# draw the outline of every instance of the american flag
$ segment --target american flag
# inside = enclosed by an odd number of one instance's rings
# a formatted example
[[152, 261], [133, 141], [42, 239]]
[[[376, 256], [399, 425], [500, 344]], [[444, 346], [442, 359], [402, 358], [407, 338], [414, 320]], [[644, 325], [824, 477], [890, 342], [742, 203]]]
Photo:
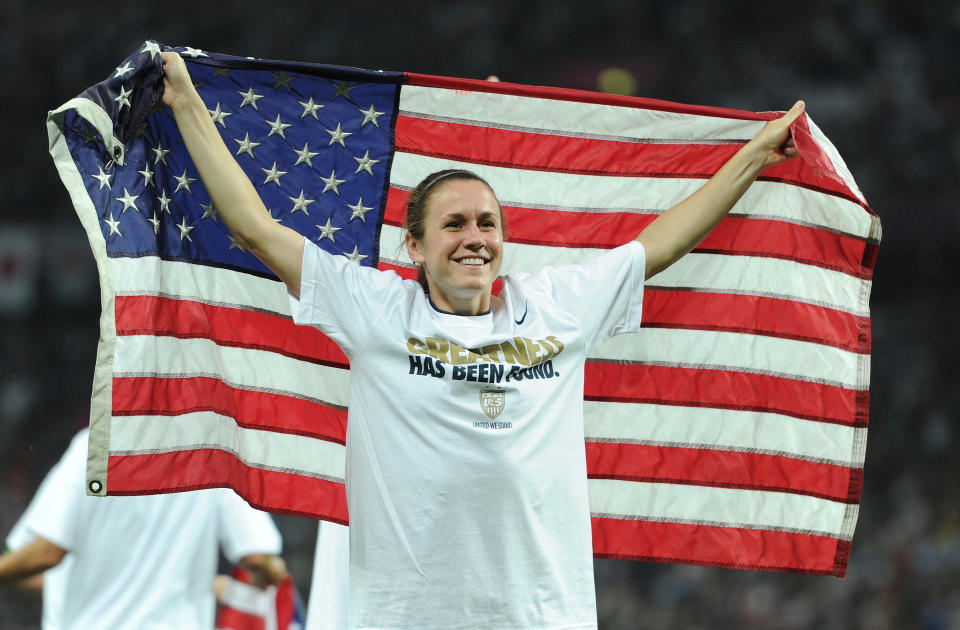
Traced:
[[[844, 576], [858, 511], [868, 418], [870, 351], [869, 292], [881, 228], [835, 148], [805, 114], [792, 128], [803, 157], [766, 171], [700, 247], [647, 284], [642, 332], [618, 337], [595, 351], [588, 362], [585, 387], [585, 440], [596, 556]], [[162, 107], [161, 45], [148, 41], [102, 81], [49, 115], [51, 153], [91, 242], [102, 281], [101, 337], [93, 390], [88, 488], [94, 494], [140, 494], [229, 485], [259, 508], [347, 523], [343, 483], [349, 375], [347, 359], [334, 343], [313, 328], [293, 326], [284, 286], [230, 236], [198, 178], [169, 112]], [[529, 271], [554, 263], [576, 263], [633, 238], [658, 214], [696, 189], [776, 112], [755, 113], [563, 89], [235, 57], [178, 47], [223, 139], [257, 188], [272, 216], [336, 255], [411, 278], [415, 273], [402, 245], [402, 208], [412, 186], [440, 168], [468, 168], [490, 181], [502, 204], [510, 227], [503, 271]]]
[[305, 614], [301, 600], [291, 577], [287, 576], [278, 584], [260, 588], [254, 585], [252, 576], [242, 568], [236, 566], [228, 580], [226, 586], [218, 597], [215, 630], [303, 630], [305, 623]]

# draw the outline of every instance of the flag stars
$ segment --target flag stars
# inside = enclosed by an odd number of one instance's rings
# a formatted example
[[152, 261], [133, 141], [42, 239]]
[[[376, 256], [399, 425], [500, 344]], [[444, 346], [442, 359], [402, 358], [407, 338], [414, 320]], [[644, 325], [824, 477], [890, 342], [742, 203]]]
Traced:
[[338, 186], [347, 180], [341, 179], [337, 179], [335, 175], [335, 170], [333, 170], [328, 178], [319, 178], [326, 184], [322, 192], [325, 193], [332, 189], [338, 196], [339, 194]]
[[149, 217], [148, 221], [152, 224], [155, 234], [155, 236], [159, 234], [160, 225], [160, 221], [155, 211], [150, 219]]
[[278, 170], [276, 161], [275, 160], [270, 170], [261, 168], [267, 176], [263, 183], [266, 184], [272, 181], [272, 182], [276, 183], [279, 188], [280, 185], [279, 178], [287, 173], [286, 171], [282, 171]]
[[227, 68], [218, 67], [213, 70], [212, 77], [222, 76], [228, 79], [230, 78], [229, 71]]
[[363, 259], [367, 258], [367, 255], [360, 254], [358, 250], [358, 246], [355, 245], [353, 252], [349, 253], [344, 253], [343, 255], [353, 262], [359, 265]]
[[339, 121], [336, 130], [326, 130], [331, 136], [328, 146], [332, 146], [334, 143], [338, 143], [345, 148], [346, 148], [344, 140], [347, 136], [352, 135], [352, 132], [344, 132]]
[[351, 216], [347, 221], [352, 221], [358, 218], [365, 224], [365, 214], [373, 208], [367, 207], [363, 205], [362, 196], [356, 205], [346, 205], [352, 212]]
[[107, 236], [109, 237], [110, 235], [115, 234], [122, 238], [122, 235], [119, 229], [119, 220], [115, 220], [111, 211], [110, 217], [103, 221], [108, 225], [110, 230]]
[[129, 209], [139, 210], [134, 202], [138, 199], [139, 195], [131, 195], [124, 186], [124, 196], [115, 198], [115, 199], [123, 204], [123, 209], [121, 210], [121, 214], [125, 213]]
[[312, 96], [306, 101], [308, 102], [298, 101], [300, 105], [304, 108], [304, 110], [300, 117], [303, 118], [309, 115], [319, 120], [318, 116], [316, 112], [326, 106], [322, 104], [316, 104]]
[[116, 68], [115, 73], [115, 77], [124, 77], [128, 73], [134, 71], [134, 66], [132, 66], [128, 60], [124, 64]]
[[244, 98], [240, 106], [241, 108], [250, 104], [255, 110], [258, 110], [257, 100], [258, 101], [264, 97], [264, 95], [256, 94], [252, 85], [250, 86], [247, 92], [236, 92]]
[[201, 218], [201, 220], [209, 218], [212, 219], [216, 223], [219, 216], [219, 213], [215, 207], [212, 202], [208, 205], [204, 204], [200, 204], [200, 206], [203, 211]]
[[162, 143], [158, 142], [158, 146], [151, 149], [153, 151], [155, 158], [154, 164], [162, 163], [166, 165], [166, 155], [170, 153], [170, 150], [164, 149]]
[[278, 113], [276, 120], [272, 122], [267, 121], [271, 129], [270, 134], [269, 132], [268, 137], [277, 134], [285, 139], [285, 132], [284, 130], [292, 126], [291, 124], [287, 124], [282, 122], [280, 115]]
[[187, 169], [185, 168], [181, 176], [174, 175], [173, 177], [177, 182], [177, 186], [174, 193], [178, 192], [185, 188], [188, 193], [192, 192], [190, 187], [192, 183], [198, 181], [197, 179], [189, 177], [187, 174]]
[[357, 109], [365, 116], [360, 126], [364, 126], [370, 122], [379, 128], [378, 117], [385, 115], [385, 112], [380, 112], [376, 111], [372, 102], [367, 110]]
[[281, 72], [277, 73], [271, 73], [275, 80], [273, 87], [275, 89], [279, 87], [283, 87], [285, 89], [289, 92], [293, 92], [291, 91], [290, 84], [295, 77], [290, 76], [285, 72]]
[[99, 174], [91, 176], [100, 182], [98, 190], [101, 190], [105, 187], [111, 190], [110, 175], [104, 172], [102, 166], [98, 165]]
[[355, 174], [365, 171], [372, 175], [373, 175], [372, 168], [373, 165], [379, 162], [379, 160], [372, 160], [369, 155], [369, 150], [367, 150], [364, 156], [360, 158], [356, 157], [352, 158], [358, 162], [358, 166], [355, 172]]
[[315, 202], [315, 200], [306, 198], [302, 188], [299, 197], [288, 197], [294, 204], [291, 214], [301, 210], [305, 214], [309, 215], [307, 208], [309, 205]]
[[218, 124], [225, 128], [226, 126], [225, 121], [226, 117], [232, 115], [232, 113], [223, 111], [221, 107], [221, 103], [219, 101], [214, 110], [208, 110], [210, 114], [213, 121]]
[[159, 46], [156, 41], [147, 41], [144, 45], [143, 49], [140, 50], [140, 53], [149, 53], [152, 59], [154, 59], [156, 55], [161, 53]]
[[321, 231], [320, 236], [315, 240], [320, 241], [326, 238], [330, 239], [333, 242], [335, 242], [334, 234], [342, 228], [333, 227], [332, 223], [330, 218], [328, 218], [326, 224], [322, 226], [318, 224], [315, 226]]
[[308, 143], [305, 143], [303, 149], [299, 150], [294, 149], [294, 153], [298, 156], [295, 166], [306, 162], [308, 166], [312, 167], [312, 158], [320, 154], [317, 152], [311, 152], [309, 149]]
[[209, 57], [206, 53], [201, 50], [190, 47], [184, 47], [184, 51], [180, 54], [193, 58], [204, 57]]
[[350, 100], [350, 91], [356, 88], [356, 85], [350, 85], [344, 81], [340, 81], [338, 82], [331, 82], [334, 88], [335, 88], [335, 92], [332, 98], [333, 99], [337, 98], [338, 96], [342, 96], [348, 100]]
[[130, 102], [129, 98], [132, 94], [133, 90], [126, 90], [121, 84], [120, 89], [120, 94], [112, 100], [118, 103], [118, 112], [122, 110], [124, 106], [130, 107]]
[[176, 226], [180, 232], [180, 237], [181, 243], [185, 237], [188, 241], [192, 242], [192, 238], [189, 233], [194, 229], [194, 226], [190, 226], [186, 221], [185, 215], [182, 219], [181, 223], [176, 225]]
[[166, 194], [165, 189], [161, 189], [161, 195], [157, 199], [160, 204], [160, 208], [161, 212], [165, 212], [170, 215], [170, 210], [169, 206], [172, 199], [167, 197]]
[[252, 150], [262, 143], [256, 142], [252, 142], [250, 139], [249, 132], [247, 132], [243, 140], [235, 139], [233, 140], [238, 143], [239, 147], [235, 155], [239, 155], [242, 153], [247, 153], [250, 157], [256, 159]]
[[243, 253], [247, 251], [245, 247], [236, 239], [236, 237], [228, 233], [227, 236], [230, 242], [228, 250], [236, 249], [240, 249]]
[[154, 185], [153, 181], [154, 173], [150, 168], [149, 164], [144, 163], [144, 169], [136, 172], [144, 177], [144, 187]]

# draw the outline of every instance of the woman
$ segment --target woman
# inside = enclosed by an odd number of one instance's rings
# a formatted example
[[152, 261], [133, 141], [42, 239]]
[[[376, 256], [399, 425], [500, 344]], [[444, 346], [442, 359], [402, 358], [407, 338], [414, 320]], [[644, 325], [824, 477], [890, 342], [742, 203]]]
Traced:
[[606, 339], [639, 328], [644, 280], [669, 266], [706, 236], [764, 169], [796, 155], [788, 127], [804, 110], [800, 101], [782, 118], [770, 122], [698, 191], [657, 218], [632, 242], [602, 254], [588, 264], [505, 276], [500, 294], [491, 295], [503, 259], [504, 221], [499, 203], [490, 185], [472, 173], [458, 170], [431, 174], [412, 191], [407, 210], [406, 250], [422, 270], [419, 284], [333, 257], [271, 219], [252, 186], [223, 143], [179, 56], [164, 52], [165, 104], [170, 107], [210, 197], [236, 238], [287, 283], [295, 322], [317, 326], [339, 344], [351, 361], [351, 397], [347, 441], [347, 489], [350, 518], [350, 623], [359, 628], [596, 628], [596, 620], [582, 419], [583, 372], [586, 352]]

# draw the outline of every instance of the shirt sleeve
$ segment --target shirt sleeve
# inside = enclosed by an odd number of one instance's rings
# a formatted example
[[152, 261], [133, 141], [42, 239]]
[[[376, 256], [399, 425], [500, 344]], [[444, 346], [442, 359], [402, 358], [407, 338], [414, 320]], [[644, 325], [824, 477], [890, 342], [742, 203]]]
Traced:
[[69, 551], [74, 550], [81, 534], [83, 502], [86, 498], [84, 483], [88, 431], [84, 430], [74, 437], [63, 457], [49, 472], [8, 539], [8, 545], [12, 548], [18, 548], [40, 536]]
[[638, 331], [641, 324], [646, 262], [643, 246], [637, 241], [630, 242], [607, 251], [584, 264], [544, 268], [523, 281], [525, 288], [546, 292], [557, 307], [571, 314], [579, 322], [587, 352], [615, 335]]
[[236, 563], [245, 556], [258, 553], [278, 555], [282, 552], [282, 539], [279, 531], [268, 513], [253, 508], [231, 490], [219, 489], [210, 492], [217, 495], [218, 507], [218, 525], [219, 538], [224, 554], [231, 563]]
[[290, 295], [291, 312], [295, 323], [316, 326], [336, 342], [349, 357], [369, 338], [368, 332], [378, 319], [388, 316], [390, 310], [403, 304], [403, 282], [396, 274], [358, 265], [345, 257], [332, 255], [306, 239], [302, 263], [300, 298]]

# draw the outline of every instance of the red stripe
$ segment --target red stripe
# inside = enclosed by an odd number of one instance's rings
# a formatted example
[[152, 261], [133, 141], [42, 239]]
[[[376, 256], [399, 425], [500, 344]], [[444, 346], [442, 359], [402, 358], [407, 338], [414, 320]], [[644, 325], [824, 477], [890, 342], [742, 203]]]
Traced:
[[767, 297], [691, 291], [659, 289], [655, 287], [647, 287], [644, 292], [643, 309], [643, 326], [654, 327], [720, 331], [763, 335], [819, 343], [858, 353], [866, 353], [870, 351], [869, 317], [859, 317], [842, 311], [794, 301]]
[[867, 426], [868, 392], [768, 375], [725, 370], [587, 361], [585, 375], [585, 400], [592, 400], [662, 404], [780, 413], [799, 418], [860, 427]]
[[205, 304], [189, 300], [147, 296], [118, 296], [116, 300], [116, 335], [151, 335], [184, 338], [203, 338], [215, 341], [218, 345], [271, 351], [290, 357], [336, 367], [348, 367], [348, 360], [338, 345], [313, 327], [296, 325], [290, 318], [250, 310]]
[[849, 544], [830, 537], [815, 535], [745, 528], [601, 518], [592, 518], [594, 556], [645, 561], [672, 562], [730, 568], [833, 575], [841, 577], [845, 574], [845, 558], [849, 551]]
[[647, 482], [672, 483], [757, 490], [788, 492], [850, 503], [857, 503], [861, 487], [852, 482], [851, 468], [843, 466], [766, 454], [639, 444], [588, 441], [586, 445], [588, 476], [592, 478], [605, 478]]
[[342, 483], [291, 473], [248, 467], [231, 453], [216, 449], [199, 449], [169, 453], [111, 456], [108, 461], [109, 495], [141, 495], [193, 490], [215, 487], [231, 487], [256, 508], [273, 512], [316, 518], [347, 524], [347, 509], [344, 487]]
[[[773, 220], [732, 216], [724, 218], [694, 251], [698, 252], [778, 258], [835, 270], [858, 277], [869, 278], [872, 272], [864, 263], [870, 244], [863, 240], [830, 231]], [[657, 215], [626, 212], [574, 212], [504, 206], [509, 242], [524, 244], [569, 247], [611, 248], [626, 242], [640, 233]], [[408, 191], [390, 188], [386, 204], [384, 222], [396, 226], [403, 226], [404, 205], [409, 195]]]
[[344, 444], [347, 419], [347, 410], [281, 394], [235, 388], [218, 379], [205, 377], [169, 378], [135, 377], [115, 377], [113, 381], [113, 416], [161, 415], [168, 416], [204, 411], [212, 412], [234, 418], [240, 427], [273, 431], [306, 436]]

